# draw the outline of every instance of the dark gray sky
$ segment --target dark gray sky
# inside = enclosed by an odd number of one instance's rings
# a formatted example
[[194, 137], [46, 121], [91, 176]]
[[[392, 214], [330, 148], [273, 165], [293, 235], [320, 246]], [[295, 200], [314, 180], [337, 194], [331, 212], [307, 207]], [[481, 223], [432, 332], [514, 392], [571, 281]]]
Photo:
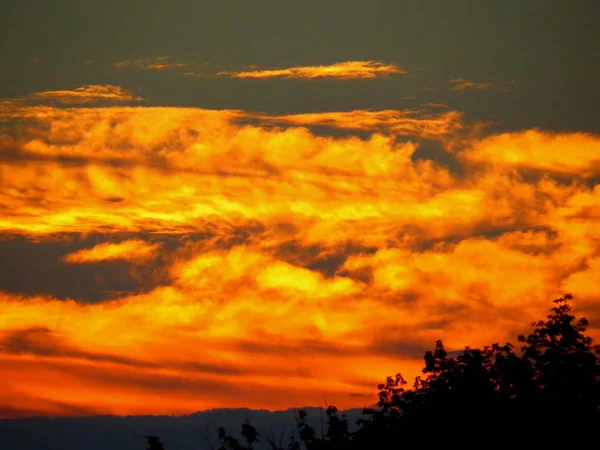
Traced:
[[[271, 113], [360, 109], [405, 108], [423, 101], [442, 102], [464, 112], [467, 119], [500, 121], [505, 129], [536, 127], [557, 130], [599, 131], [597, 105], [599, 94], [600, 57], [599, 4], [595, 1], [518, 1], [490, 2], [462, 0], [451, 1], [279, 0], [180, 0], [169, 2], [156, 0], [82, 1], [5, 0], [0, 18], [0, 53], [4, 70], [0, 71], [0, 97], [10, 97], [36, 91], [70, 88], [75, 85], [112, 83], [141, 94], [155, 104], [192, 105], [207, 108], [237, 108]], [[339, 82], [335, 80], [234, 80], [223, 78], [185, 78], [175, 72], [113, 70], [112, 64], [120, 60], [167, 56], [211, 70], [236, 70], [252, 64], [268, 67], [315, 65], [352, 60], [372, 60], [392, 63], [411, 72], [410, 76], [388, 79]], [[460, 77], [479, 82], [514, 83], [509, 91], [448, 92], [448, 80]], [[405, 96], [416, 96], [417, 100], [404, 100]]]

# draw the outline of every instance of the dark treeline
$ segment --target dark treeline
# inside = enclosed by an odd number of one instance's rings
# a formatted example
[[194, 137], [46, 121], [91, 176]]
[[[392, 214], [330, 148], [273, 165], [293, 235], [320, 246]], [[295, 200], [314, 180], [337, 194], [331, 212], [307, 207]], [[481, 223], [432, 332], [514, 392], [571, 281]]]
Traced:
[[[279, 441], [272, 435], [263, 436], [249, 423], [241, 424], [241, 440], [219, 428], [215, 450], [250, 450], [265, 446], [273, 450], [354, 450], [443, 446], [464, 448], [532, 445], [556, 448], [561, 445], [598, 446], [597, 432], [600, 427], [600, 383], [599, 346], [592, 347], [592, 339], [584, 334], [588, 323], [585, 318], [577, 319], [571, 313], [571, 294], [554, 301], [555, 305], [545, 319], [535, 323], [529, 336], [519, 336], [520, 352], [511, 344], [495, 344], [479, 349], [465, 348], [457, 357], [449, 357], [441, 341], [437, 341], [435, 349], [425, 353], [423, 375], [416, 378], [411, 389], [400, 373], [389, 377], [379, 387], [377, 408], [366, 408], [356, 427], [350, 427], [347, 418], [333, 406], [327, 408], [327, 422], [319, 432], [307, 424], [305, 412], [299, 411], [296, 417], [297, 432], [288, 443]], [[163, 449], [160, 441], [155, 439], [148, 450]]]

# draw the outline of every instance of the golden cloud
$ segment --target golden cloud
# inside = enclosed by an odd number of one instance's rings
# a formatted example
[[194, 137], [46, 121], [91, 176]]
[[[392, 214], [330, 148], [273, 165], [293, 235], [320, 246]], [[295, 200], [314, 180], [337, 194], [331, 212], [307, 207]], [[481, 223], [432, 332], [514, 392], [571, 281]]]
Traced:
[[456, 111], [451, 111], [441, 114], [432, 114], [422, 110], [382, 110], [376, 111], [356, 110], [345, 112], [333, 112], [311, 113], [275, 116], [263, 116], [263, 120], [272, 122], [305, 126], [326, 126], [343, 129], [390, 133], [400, 136], [415, 136], [428, 139], [439, 139], [453, 134], [463, 127], [462, 114]]
[[[423, 351], [441, 337], [450, 349], [509, 341], [547, 311], [551, 300], [568, 289], [575, 294], [577, 314], [594, 314], [598, 306], [597, 285], [600, 249], [600, 186], [591, 186], [595, 159], [575, 152], [578, 147], [595, 148], [597, 137], [575, 133], [547, 134], [534, 130], [471, 139], [452, 149], [464, 171], [456, 174], [440, 163], [413, 157], [423, 140], [437, 139], [440, 146], [466, 126], [455, 110], [436, 115], [412, 111], [361, 111], [271, 116], [231, 110], [214, 111], [191, 108], [53, 108], [46, 106], [4, 107], [2, 119], [12, 124], [0, 133], [0, 233], [7, 238], [16, 234], [36, 241], [74, 234], [106, 236], [97, 246], [67, 254], [68, 262], [122, 260], [147, 265], [156, 282], [145, 291], [95, 303], [37, 295], [0, 294], [0, 390], [6, 405], [48, 414], [113, 413], [117, 414], [184, 413], [204, 408], [245, 406], [275, 409], [322, 402], [323, 395], [341, 408], [371, 403], [377, 385], [385, 376], [401, 370], [408, 379], [420, 372]], [[316, 135], [311, 126], [328, 126], [348, 131], [340, 137]], [[356, 130], [373, 132], [367, 137], [354, 136]], [[158, 245], [169, 237], [173, 245]]]
[[448, 82], [451, 84], [450, 90], [453, 91], [478, 90], [486, 90], [491, 88], [495, 86], [495, 82], [476, 82], [468, 80], [464, 78], [455, 78], [457, 79], [452, 79]]
[[0, 103], [0, 113], [2, 109], [10, 111], [19, 105], [23, 105], [47, 101], [61, 104], [82, 105], [102, 102], [121, 103], [137, 102], [143, 100], [141, 97], [136, 97], [130, 92], [125, 90], [118, 86], [108, 85], [87, 85], [71, 89], [63, 90], [47, 91], [32, 93], [26, 96], [1, 102]]
[[255, 69], [247, 71], [223, 71], [218, 73], [218, 75], [234, 78], [255, 78], [260, 79], [269, 78], [308, 79], [325, 78], [348, 79], [369, 79], [383, 77], [395, 74], [408, 74], [408, 72], [399, 68], [393, 64], [389, 64], [373, 61], [348, 61], [346, 62], [340, 62], [329, 65], [313, 66], [303, 66], [280, 69]]
[[68, 263], [93, 263], [102, 261], [121, 260], [136, 262], [141, 262], [153, 258], [161, 244], [149, 244], [142, 240], [136, 239], [131, 239], [116, 243], [111, 242], [99, 244], [89, 249], [85, 249], [70, 253], [64, 257], [64, 261]]
[[528, 130], [523, 132], [494, 135], [475, 142], [472, 146], [461, 151], [459, 157], [467, 164], [485, 165], [496, 168], [516, 168], [528, 171], [538, 171], [549, 172], [586, 177], [600, 176], [600, 136], [582, 133], [553, 133], [536, 130]]

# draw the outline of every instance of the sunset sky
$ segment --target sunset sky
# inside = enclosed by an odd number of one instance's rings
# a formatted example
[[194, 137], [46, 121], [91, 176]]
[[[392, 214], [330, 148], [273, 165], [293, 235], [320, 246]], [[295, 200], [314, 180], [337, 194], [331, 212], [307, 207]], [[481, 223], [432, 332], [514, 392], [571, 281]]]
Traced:
[[342, 408], [366, 406], [376, 401], [376, 384], [400, 371], [410, 382], [421, 370], [423, 353], [442, 338], [448, 350], [512, 341], [552, 307], [551, 300], [572, 292], [575, 314], [589, 318], [591, 336], [600, 338], [600, 42], [598, 1], [259, 0], [54, 0], [6, 0], [0, 16], [0, 418], [37, 415], [178, 414], [219, 407], [282, 408], [330, 403]]

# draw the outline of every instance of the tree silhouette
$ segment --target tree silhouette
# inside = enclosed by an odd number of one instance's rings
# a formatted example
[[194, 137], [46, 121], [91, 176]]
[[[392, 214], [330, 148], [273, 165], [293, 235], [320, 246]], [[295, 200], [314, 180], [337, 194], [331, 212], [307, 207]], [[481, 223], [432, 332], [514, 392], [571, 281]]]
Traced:
[[237, 439], [229, 435], [227, 435], [225, 430], [223, 427], [219, 427], [218, 432], [218, 437], [220, 441], [220, 447], [216, 450], [244, 450], [244, 448]]
[[[574, 422], [594, 415], [598, 418], [598, 407], [600, 403], [600, 385], [598, 381], [600, 374], [598, 359], [592, 351], [592, 339], [583, 334], [589, 322], [584, 318], [578, 320], [570, 314], [571, 308], [568, 302], [573, 297], [568, 294], [554, 301], [556, 305], [552, 310], [553, 314], [547, 315], [547, 320], [534, 323], [534, 331], [528, 336], [519, 335], [518, 340], [524, 344], [522, 348], [523, 358], [530, 361], [535, 371], [534, 379], [537, 390], [534, 394], [541, 414], [551, 415], [565, 421]], [[598, 347], [594, 347], [597, 353]]]
[[[320, 436], [308, 423], [305, 411], [299, 411], [296, 417], [298, 434], [291, 439], [287, 450], [353, 450], [398, 448], [402, 446], [414, 446], [417, 442], [426, 447], [439, 446], [460, 446], [469, 448], [477, 446], [532, 445], [554, 447], [562, 444], [583, 442], [587, 431], [600, 424], [600, 371], [598, 346], [592, 347], [592, 339], [584, 334], [589, 322], [584, 318], [577, 320], [571, 313], [571, 294], [554, 301], [555, 305], [546, 319], [534, 323], [532, 334], [517, 337], [522, 344], [521, 353], [517, 354], [512, 344], [501, 345], [497, 343], [478, 349], [467, 347], [455, 358], [449, 357], [441, 340], [436, 341], [435, 349], [425, 353], [423, 375], [416, 378], [412, 389], [405, 388], [407, 384], [400, 372], [379, 385], [377, 408], [364, 408], [357, 431], [350, 432], [347, 419], [332, 405], [326, 411], [328, 421], [327, 432]], [[247, 446], [242, 446], [221, 428], [218, 435], [224, 445], [218, 450], [250, 450], [258, 440], [258, 432], [247, 422], [242, 430]], [[284, 450], [282, 446], [271, 443], [272, 450]]]
[[162, 443], [159, 438], [160, 437], [154, 436], [147, 436], [147, 443], [148, 447], [147, 450], [164, 450], [164, 447]]
[[[600, 383], [599, 346], [592, 347], [592, 339], [584, 334], [589, 323], [584, 317], [578, 320], [571, 313], [571, 294], [554, 301], [555, 305], [546, 319], [533, 323], [533, 332], [527, 336], [518, 336], [522, 353], [517, 354], [512, 344], [501, 345], [497, 343], [478, 349], [467, 347], [455, 358], [449, 357], [441, 340], [436, 341], [435, 350], [425, 352], [423, 375], [415, 378], [412, 390], [406, 388], [407, 383], [400, 373], [379, 384], [377, 408], [365, 408], [356, 431], [351, 432], [347, 419], [334, 405], [326, 408], [327, 426], [320, 436], [307, 422], [307, 413], [301, 410], [296, 415], [297, 435], [291, 437], [287, 447], [283, 447], [283, 433], [278, 444], [271, 434], [265, 440], [272, 450], [342, 450], [389, 449], [413, 445], [418, 442], [427, 447], [446, 446], [478, 447], [482, 446], [531, 445], [554, 448], [560, 445], [585, 442], [587, 432], [600, 423]], [[220, 447], [216, 450], [254, 450], [260, 438], [258, 431], [247, 420], [242, 425], [241, 434], [244, 444], [227, 433], [223, 427], [218, 428]], [[148, 450], [165, 450], [158, 436], [148, 436]]]

